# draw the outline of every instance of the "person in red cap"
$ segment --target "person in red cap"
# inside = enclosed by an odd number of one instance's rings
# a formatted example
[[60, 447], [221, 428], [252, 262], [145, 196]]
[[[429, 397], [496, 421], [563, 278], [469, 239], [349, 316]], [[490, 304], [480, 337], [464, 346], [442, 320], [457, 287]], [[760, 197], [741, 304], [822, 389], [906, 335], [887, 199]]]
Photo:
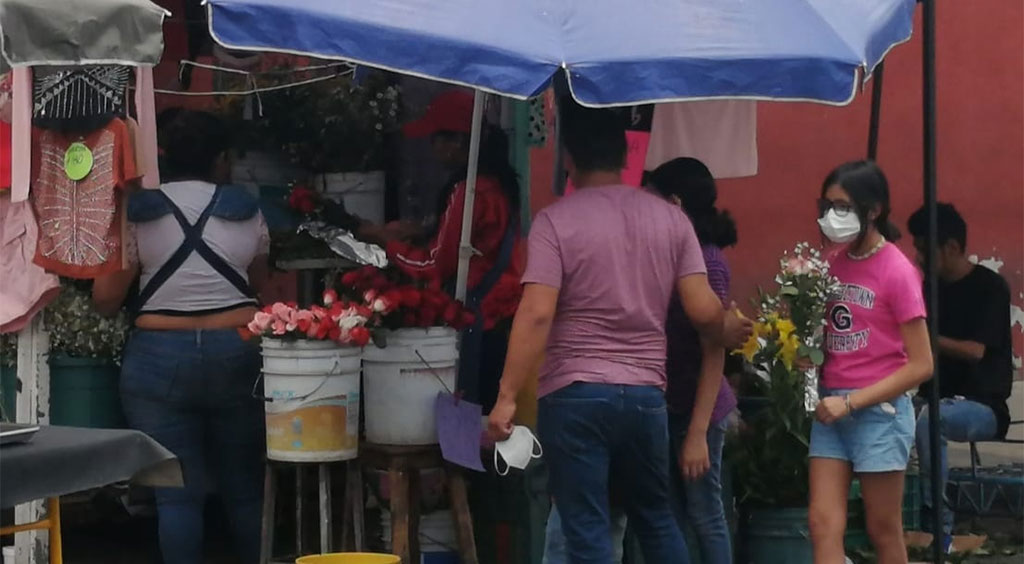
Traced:
[[[459, 387], [467, 392], [468, 399], [478, 401], [488, 413], [494, 404], [504, 362], [511, 322], [521, 295], [520, 279], [524, 265], [519, 228], [519, 183], [514, 169], [508, 162], [509, 149], [507, 137], [501, 129], [485, 123], [482, 134], [473, 215], [471, 245], [477, 252], [469, 262], [467, 306], [477, 312], [477, 324], [463, 335], [459, 373]], [[411, 138], [429, 138], [435, 155], [441, 164], [452, 173], [452, 180], [441, 194], [436, 231], [426, 246], [418, 246], [399, 240], [388, 241], [386, 248], [390, 260], [399, 268], [417, 278], [436, 281], [449, 288], [454, 288], [459, 255], [473, 109], [473, 95], [464, 91], [449, 91], [436, 96], [421, 118], [405, 125], [404, 134]]]

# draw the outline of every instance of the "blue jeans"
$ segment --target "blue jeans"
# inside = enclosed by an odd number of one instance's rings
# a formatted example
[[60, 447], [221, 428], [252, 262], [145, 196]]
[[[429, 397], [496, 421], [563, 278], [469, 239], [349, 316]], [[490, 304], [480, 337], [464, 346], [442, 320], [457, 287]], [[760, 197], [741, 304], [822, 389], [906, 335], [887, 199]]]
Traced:
[[203, 562], [203, 508], [210, 488], [206, 478], [211, 475], [225, 505], [238, 558], [245, 564], [258, 563], [259, 555], [265, 439], [263, 406], [251, 393], [259, 373], [261, 360], [258, 347], [241, 339], [236, 330], [134, 331], [125, 348], [121, 385], [122, 402], [130, 425], [152, 437], [177, 456], [182, 466], [185, 484], [184, 488], [159, 488], [155, 490], [159, 522], [159, 538], [164, 564], [195, 564]]
[[[997, 432], [997, 423], [995, 414], [988, 406], [970, 400], [947, 398], [940, 401], [940, 473], [943, 486], [948, 481], [947, 440], [966, 442], [993, 439]], [[933, 504], [931, 482], [931, 446], [929, 438], [929, 419], [927, 407], [918, 418], [916, 432], [916, 445], [918, 454], [922, 488], [922, 523], [931, 529]], [[951, 535], [954, 522], [954, 515], [947, 502], [942, 500], [943, 530], [946, 535]]]
[[[542, 564], [569, 564], [568, 551], [565, 536], [562, 530], [561, 520], [556, 506], [552, 505], [546, 526], [544, 551], [542, 560]], [[621, 564], [623, 556], [627, 522], [626, 514], [619, 508], [611, 507], [611, 530], [613, 558], [613, 564]]]
[[726, 432], [726, 419], [710, 424], [707, 434], [707, 440], [711, 469], [696, 481], [685, 481], [678, 465], [678, 457], [685, 442], [689, 424], [689, 418], [670, 416], [669, 425], [671, 440], [672, 479], [674, 508], [680, 529], [691, 528], [696, 535], [703, 564], [732, 564], [732, 546], [722, 498], [722, 455]]
[[687, 549], [670, 507], [667, 414], [663, 391], [654, 387], [575, 383], [542, 398], [539, 403], [539, 433], [550, 470], [549, 487], [560, 514], [571, 564], [611, 564], [613, 560], [609, 503], [609, 476], [614, 475], [617, 486], [621, 490], [630, 524], [636, 531], [646, 562], [665, 564], [690, 564]]

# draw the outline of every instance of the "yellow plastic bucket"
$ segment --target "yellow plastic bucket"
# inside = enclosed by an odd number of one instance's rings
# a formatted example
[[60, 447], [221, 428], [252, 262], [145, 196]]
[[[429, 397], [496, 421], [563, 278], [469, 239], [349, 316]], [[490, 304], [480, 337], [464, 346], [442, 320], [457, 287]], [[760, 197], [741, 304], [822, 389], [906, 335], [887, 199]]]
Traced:
[[296, 560], [296, 564], [401, 564], [401, 560], [399, 556], [384, 554], [358, 553], [337, 553], [333, 554], [314, 555], [302, 557]]

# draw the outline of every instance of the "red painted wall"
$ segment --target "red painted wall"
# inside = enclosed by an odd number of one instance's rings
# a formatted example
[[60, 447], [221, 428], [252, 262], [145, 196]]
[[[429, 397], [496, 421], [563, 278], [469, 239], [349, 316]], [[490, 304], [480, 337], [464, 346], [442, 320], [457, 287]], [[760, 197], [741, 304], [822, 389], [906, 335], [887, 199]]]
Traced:
[[[1018, 0], [988, 0], [973, 2], [943, 2], [938, 5], [937, 45], [938, 159], [938, 188], [940, 200], [954, 202], [969, 222], [969, 251], [983, 259], [994, 256], [1005, 263], [1000, 270], [1011, 285], [1015, 306], [1024, 307], [1024, 71], [1024, 5]], [[871, 92], [866, 91], [848, 107], [838, 108], [812, 104], [762, 103], [758, 109], [759, 175], [749, 178], [720, 181], [720, 206], [733, 212], [739, 228], [739, 245], [727, 252], [733, 272], [735, 297], [745, 299], [753, 295], [757, 284], [770, 285], [779, 254], [801, 240], [818, 241], [814, 203], [823, 178], [835, 164], [865, 156]], [[919, 31], [910, 43], [895, 48], [886, 61], [878, 159], [888, 175], [893, 191], [893, 220], [903, 228], [908, 216], [922, 204], [922, 171], [921, 48]], [[552, 151], [550, 147], [534, 152], [531, 192], [534, 212], [555, 199], [551, 192]], [[1023, 354], [1024, 326], [1016, 325], [1017, 355]], [[900, 243], [908, 253], [913, 253], [908, 237]]]

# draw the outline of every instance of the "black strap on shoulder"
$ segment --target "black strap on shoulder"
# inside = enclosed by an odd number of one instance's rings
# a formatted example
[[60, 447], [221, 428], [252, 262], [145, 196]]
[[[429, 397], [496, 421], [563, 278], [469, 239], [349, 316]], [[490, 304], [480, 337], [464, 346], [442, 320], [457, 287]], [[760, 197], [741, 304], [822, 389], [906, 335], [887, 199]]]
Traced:
[[516, 236], [519, 222], [517, 213], [509, 216], [509, 222], [504, 232], [497, 259], [493, 266], [484, 276], [477, 285], [472, 288], [467, 294], [467, 307], [477, 308], [484, 298], [495, 286], [510, 264], [515, 245]]
[[245, 279], [206, 243], [201, 236], [222, 192], [222, 186], [218, 186], [208, 205], [194, 224], [190, 224], [179, 207], [161, 190], [156, 191], [165, 201], [182, 230], [185, 237], [184, 241], [141, 290], [136, 302], [136, 310], [141, 309], [184, 263], [194, 251], [198, 254], [216, 271], [244, 295], [248, 298], [255, 299], [255, 294]]
[[514, 248], [519, 223], [517, 214], [512, 214], [509, 218], [509, 222], [504, 233], [497, 260], [477, 285], [468, 292], [465, 304], [476, 316], [474, 323], [462, 332], [460, 352], [458, 365], [457, 388], [465, 392], [467, 399], [493, 407], [494, 398], [480, 398], [482, 388], [480, 379], [492, 376], [480, 374], [483, 346], [484, 321], [481, 311], [481, 304], [484, 298], [495, 286], [510, 264]]

